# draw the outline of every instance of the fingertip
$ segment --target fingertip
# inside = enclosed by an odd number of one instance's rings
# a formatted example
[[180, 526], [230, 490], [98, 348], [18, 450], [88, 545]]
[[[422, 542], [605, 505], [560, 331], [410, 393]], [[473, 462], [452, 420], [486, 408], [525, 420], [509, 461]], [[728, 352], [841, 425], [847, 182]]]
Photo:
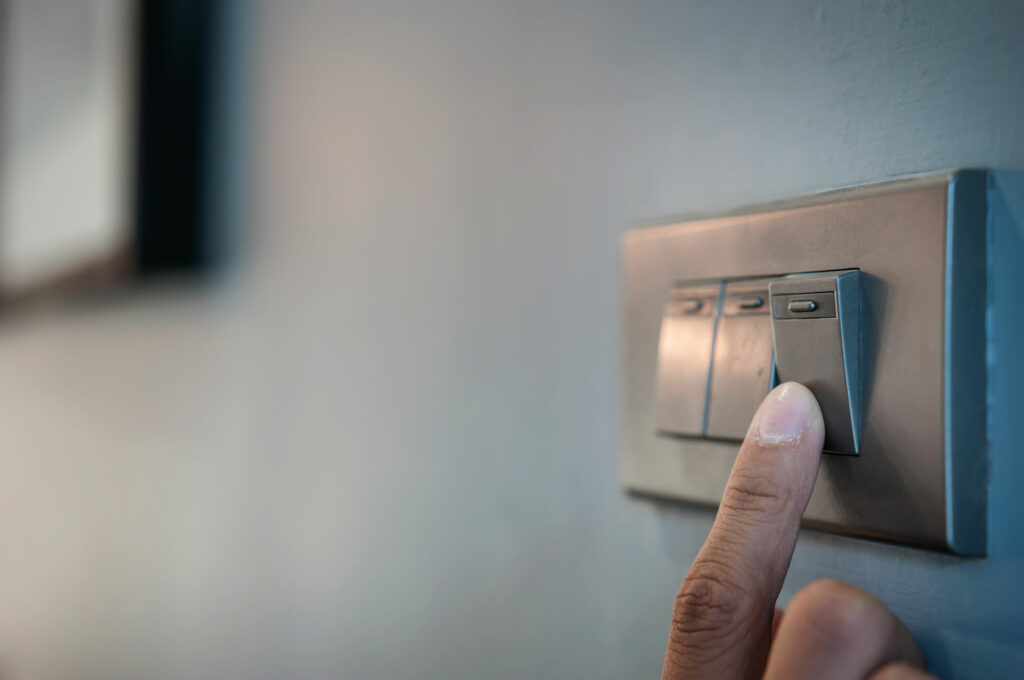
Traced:
[[794, 395], [798, 395], [802, 398], [812, 402], [816, 405], [818, 404], [811, 390], [801, 383], [793, 381], [786, 381], [776, 386], [771, 392], [784, 392], [792, 396], [792, 398], [798, 398]]
[[773, 389], [761, 404], [755, 416], [751, 429], [752, 434], [761, 442], [769, 444], [789, 443], [799, 439], [809, 432], [813, 434], [824, 431], [821, 412], [816, 399], [809, 389], [797, 382], [785, 382]]

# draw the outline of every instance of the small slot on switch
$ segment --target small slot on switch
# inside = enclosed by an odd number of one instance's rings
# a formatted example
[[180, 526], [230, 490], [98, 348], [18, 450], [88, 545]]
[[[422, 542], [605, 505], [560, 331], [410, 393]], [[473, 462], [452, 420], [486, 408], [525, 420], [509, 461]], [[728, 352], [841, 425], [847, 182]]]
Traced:
[[836, 313], [835, 291], [809, 292], [790, 292], [779, 294], [773, 294], [771, 299], [775, 319], [834, 318]]
[[803, 313], [812, 312], [816, 310], [818, 306], [814, 300], [791, 300], [788, 305], [788, 311], [795, 313]]
[[693, 299], [688, 299], [680, 301], [677, 305], [680, 312], [686, 314], [696, 313], [702, 309], [703, 305], [703, 300], [698, 298]]

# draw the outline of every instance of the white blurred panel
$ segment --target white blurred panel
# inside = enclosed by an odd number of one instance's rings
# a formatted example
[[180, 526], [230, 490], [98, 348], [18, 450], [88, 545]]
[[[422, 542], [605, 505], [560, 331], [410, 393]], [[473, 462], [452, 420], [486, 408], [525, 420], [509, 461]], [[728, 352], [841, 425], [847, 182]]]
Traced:
[[131, 22], [127, 0], [13, 0], [8, 3], [5, 42], [0, 58], [3, 68], [2, 125], [0, 185], [0, 285], [6, 290], [23, 290], [118, 252], [128, 238], [128, 165], [133, 128], [131, 118]]

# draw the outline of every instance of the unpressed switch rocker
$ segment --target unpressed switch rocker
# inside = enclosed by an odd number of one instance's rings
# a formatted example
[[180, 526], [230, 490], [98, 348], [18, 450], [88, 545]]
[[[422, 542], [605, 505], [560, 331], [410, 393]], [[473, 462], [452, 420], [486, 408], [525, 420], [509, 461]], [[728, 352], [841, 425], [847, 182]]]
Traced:
[[772, 324], [769, 309], [769, 281], [765, 279], [727, 282], [715, 340], [709, 397], [706, 437], [742, 440], [759, 405], [772, 387]]
[[818, 400], [825, 422], [825, 450], [829, 452], [855, 455], [860, 453], [862, 424], [861, 333], [861, 273], [855, 269], [794, 275], [773, 280], [770, 285], [773, 337], [777, 375], [780, 382], [795, 381], [806, 385]]
[[659, 433], [688, 436], [702, 436], [704, 432], [707, 392], [720, 288], [720, 284], [674, 287], [664, 308], [658, 350], [656, 425]]

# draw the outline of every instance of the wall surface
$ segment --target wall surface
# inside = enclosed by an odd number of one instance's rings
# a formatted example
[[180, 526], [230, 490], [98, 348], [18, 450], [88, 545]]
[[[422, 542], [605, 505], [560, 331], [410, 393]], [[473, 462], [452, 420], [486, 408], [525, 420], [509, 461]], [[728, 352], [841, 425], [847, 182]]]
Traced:
[[[237, 89], [246, 144], [225, 144], [242, 175], [224, 184], [225, 219], [239, 220], [245, 244], [233, 274], [204, 288], [155, 291], [102, 305], [23, 316], [0, 326], [0, 462], [0, 660], [13, 677], [639, 678], [659, 676], [673, 594], [710, 527], [713, 511], [628, 497], [619, 486], [620, 236], [631, 225], [954, 166], [1024, 167], [1024, 6], [991, 2], [552, 1], [397, 0], [359, 3], [269, 3], [243, 30], [246, 56], [232, 66], [251, 86]], [[803, 531], [782, 600], [813, 579], [833, 576], [872, 590], [911, 626], [935, 671], [946, 677], [1013, 677], [1024, 662], [1024, 497], [1016, 492], [1024, 467], [1014, 428], [1022, 407], [1021, 313], [1012, 303], [1024, 284], [1024, 190], [995, 192], [991, 440], [990, 557], [974, 560]]]

